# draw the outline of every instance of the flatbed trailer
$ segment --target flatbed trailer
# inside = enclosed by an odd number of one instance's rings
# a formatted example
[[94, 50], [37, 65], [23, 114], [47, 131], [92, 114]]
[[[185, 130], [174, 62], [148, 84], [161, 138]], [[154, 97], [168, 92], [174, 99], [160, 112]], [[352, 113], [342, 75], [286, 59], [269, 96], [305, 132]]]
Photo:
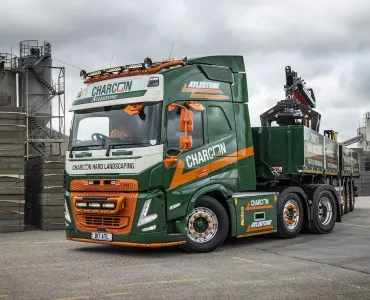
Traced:
[[[330, 233], [343, 214], [354, 209], [355, 189], [353, 178], [358, 176], [358, 157], [356, 153], [336, 142], [334, 133], [324, 136], [319, 133], [320, 115], [311, 109], [316, 105], [313, 91], [304, 87], [302, 81], [290, 67], [286, 69], [287, 85], [287, 99], [280, 102], [272, 109], [261, 115], [262, 127], [251, 127], [248, 104], [248, 90], [243, 56], [211, 56], [189, 59], [172, 59], [154, 63], [148, 58], [141, 64], [126, 65], [90, 72], [80, 71], [86, 86], [80, 90], [71, 108], [74, 115], [66, 161], [65, 184], [65, 200], [66, 238], [72, 241], [139, 247], [155, 247], [180, 246], [191, 252], [209, 252], [221, 245], [227, 237], [244, 237], [272, 233], [284, 238], [294, 238], [304, 229], [313, 233]], [[279, 126], [270, 126], [275, 120]]]

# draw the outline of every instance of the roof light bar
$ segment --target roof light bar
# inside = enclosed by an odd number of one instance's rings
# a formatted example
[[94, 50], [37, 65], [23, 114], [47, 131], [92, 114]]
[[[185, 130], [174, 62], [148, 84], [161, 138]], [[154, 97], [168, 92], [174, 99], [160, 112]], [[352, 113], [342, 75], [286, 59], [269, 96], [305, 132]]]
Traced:
[[107, 73], [120, 72], [122, 71], [122, 67], [120, 65], [119, 67], [114, 67], [103, 70]]
[[86, 77], [85, 83], [88, 83], [100, 81], [108, 79], [121, 77], [128, 76], [132, 76], [142, 74], [152, 74], [157, 72], [164, 68], [168, 68], [173, 66], [184, 65], [186, 64], [184, 60], [177, 58], [173, 58], [159, 62], [152, 62], [151, 58], [146, 58], [143, 63], [131, 64], [123, 66], [119, 66], [87, 73], [87, 76], [81, 72], [81, 78]]
[[102, 70], [97, 70], [99, 71], [90, 72], [86, 75], [89, 77], [96, 76], [97, 75], [101, 75], [102, 74]]

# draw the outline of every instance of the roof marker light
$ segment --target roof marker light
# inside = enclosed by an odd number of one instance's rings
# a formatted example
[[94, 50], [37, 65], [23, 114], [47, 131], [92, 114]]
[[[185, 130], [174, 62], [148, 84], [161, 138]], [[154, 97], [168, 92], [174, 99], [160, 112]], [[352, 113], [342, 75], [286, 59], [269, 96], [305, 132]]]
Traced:
[[144, 59], [144, 66], [146, 69], [150, 69], [151, 68], [153, 64], [152, 60], [148, 57]]
[[87, 78], [87, 72], [85, 70], [81, 70], [80, 73], [80, 77], [83, 81], [84, 80]]

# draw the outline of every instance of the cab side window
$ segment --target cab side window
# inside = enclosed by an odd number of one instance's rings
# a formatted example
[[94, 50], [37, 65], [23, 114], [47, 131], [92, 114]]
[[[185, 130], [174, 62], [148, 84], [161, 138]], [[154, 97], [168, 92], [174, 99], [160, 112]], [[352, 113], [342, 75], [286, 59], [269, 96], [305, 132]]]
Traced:
[[[179, 150], [179, 137], [184, 135], [184, 132], [180, 132], [180, 115], [182, 109], [178, 108], [168, 113], [167, 130], [167, 135], [168, 149], [174, 149]], [[193, 110], [191, 110], [193, 113], [194, 131], [187, 134], [192, 135], [193, 144], [193, 148], [203, 145], [204, 143], [203, 127], [202, 112], [198, 112]]]
[[218, 141], [223, 138], [230, 135], [232, 131], [231, 125], [230, 124], [222, 108], [218, 106], [208, 106], [208, 110], [207, 114], [208, 118], [208, 124], [209, 138], [211, 143], [214, 142]]

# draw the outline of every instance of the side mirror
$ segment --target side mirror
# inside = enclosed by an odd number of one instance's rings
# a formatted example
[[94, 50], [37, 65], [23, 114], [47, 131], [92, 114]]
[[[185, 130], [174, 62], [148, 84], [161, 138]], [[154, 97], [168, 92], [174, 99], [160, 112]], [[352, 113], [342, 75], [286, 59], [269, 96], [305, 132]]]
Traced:
[[174, 165], [178, 162], [178, 157], [176, 156], [170, 156], [166, 158], [163, 161], [164, 164], [166, 168], [168, 168]]
[[127, 105], [127, 107], [123, 110], [129, 115], [135, 115], [140, 114], [144, 107], [144, 103], [137, 103], [133, 105]]
[[180, 121], [180, 131], [183, 132], [193, 132], [194, 128], [193, 127], [193, 112], [185, 108], [181, 110]]
[[180, 136], [179, 141], [179, 148], [182, 149], [191, 149], [192, 147], [192, 136]]
[[203, 105], [195, 101], [187, 101], [186, 103], [189, 107], [190, 108], [194, 110], [195, 111], [200, 112], [205, 110], [203, 109], [205, 109]]

